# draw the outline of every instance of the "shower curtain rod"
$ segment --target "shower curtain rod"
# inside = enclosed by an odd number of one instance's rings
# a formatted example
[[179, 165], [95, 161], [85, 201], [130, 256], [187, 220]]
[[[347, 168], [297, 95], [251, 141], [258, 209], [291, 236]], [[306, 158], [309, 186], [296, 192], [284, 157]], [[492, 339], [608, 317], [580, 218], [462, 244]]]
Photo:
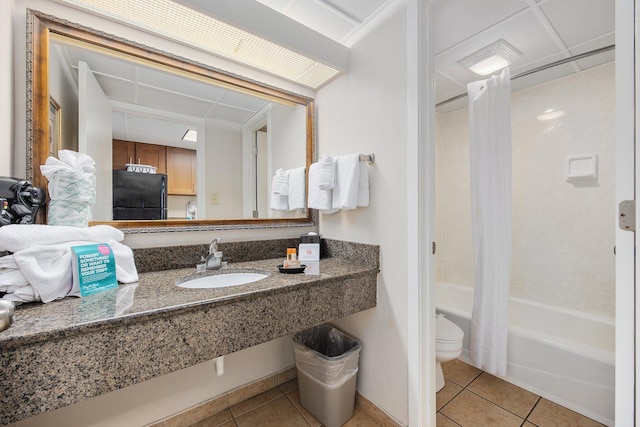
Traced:
[[[513, 80], [541, 71], [570, 62], [588, 57], [597, 54], [606, 52], [615, 49], [615, 44], [604, 47], [566, 58], [541, 66], [532, 69], [515, 75], [510, 78]], [[461, 99], [467, 96], [467, 93], [463, 93], [436, 104], [436, 107]]]

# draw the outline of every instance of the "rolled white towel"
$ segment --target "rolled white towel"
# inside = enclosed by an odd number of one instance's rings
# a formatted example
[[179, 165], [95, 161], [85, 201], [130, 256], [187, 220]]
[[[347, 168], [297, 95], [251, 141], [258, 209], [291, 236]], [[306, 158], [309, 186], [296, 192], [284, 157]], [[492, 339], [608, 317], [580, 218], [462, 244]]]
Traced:
[[332, 190], [320, 190], [318, 183], [318, 179], [319, 163], [313, 163], [309, 169], [309, 183], [308, 208], [316, 209], [325, 214], [334, 213], [338, 211], [338, 209], [332, 209]]
[[124, 235], [122, 231], [113, 227], [105, 225], [99, 225], [85, 228], [69, 226], [56, 226], [36, 224], [13, 224], [0, 227], [0, 251], [4, 251], [17, 252], [36, 245], [53, 245], [66, 242], [75, 241], [86, 241], [90, 243], [98, 243], [113, 240], [120, 242], [124, 239]]
[[276, 172], [273, 178], [272, 183], [272, 193], [277, 195], [284, 196], [289, 196], [289, 176], [288, 172], [280, 168]]
[[283, 196], [272, 193], [271, 192], [270, 203], [270, 209], [275, 210], [281, 211], [285, 211], [288, 210], [289, 206], [288, 200], [288, 196]]
[[322, 190], [331, 190], [335, 187], [336, 183], [336, 162], [334, 157], [328, 156], [324, 156], [319, 162], [318, 171], [318, 187]]
[[289, 186], [288, 207], [290, 211], [300, 209], [306, 208], [306, 192], [305, 188], [306, 184], [305, 178], [306, 174], [306, 168], [303, 166], [295, 169], [289, 170]]

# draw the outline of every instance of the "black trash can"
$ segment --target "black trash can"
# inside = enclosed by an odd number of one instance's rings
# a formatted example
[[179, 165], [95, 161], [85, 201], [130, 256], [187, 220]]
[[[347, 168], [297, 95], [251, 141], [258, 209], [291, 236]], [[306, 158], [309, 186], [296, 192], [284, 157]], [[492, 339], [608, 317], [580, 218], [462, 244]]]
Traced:
[[340, 427], [352, 417], [355, 401], [356, 380], [358, 368], [359, 353], [361, 349], [361, 345], [359, 341], [337, 329], [328, 325], [320, 325], [301, 331], [293, 336], [293, 343], [295, 352], [299, 391], [302, 406], [327, 427]]

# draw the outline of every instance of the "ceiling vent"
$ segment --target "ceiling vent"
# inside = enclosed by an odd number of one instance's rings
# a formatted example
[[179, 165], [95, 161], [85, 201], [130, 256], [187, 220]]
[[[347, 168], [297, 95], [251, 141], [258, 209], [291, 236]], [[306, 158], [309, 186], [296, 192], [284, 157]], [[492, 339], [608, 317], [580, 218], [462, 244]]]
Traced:
[[459, 64], [477, 74], [484, 76], [491, 74], [510, 65], [520, 57], [522, 53], [505, 41], [501, 39], [488, 46], [485, 47], [458, 61]]

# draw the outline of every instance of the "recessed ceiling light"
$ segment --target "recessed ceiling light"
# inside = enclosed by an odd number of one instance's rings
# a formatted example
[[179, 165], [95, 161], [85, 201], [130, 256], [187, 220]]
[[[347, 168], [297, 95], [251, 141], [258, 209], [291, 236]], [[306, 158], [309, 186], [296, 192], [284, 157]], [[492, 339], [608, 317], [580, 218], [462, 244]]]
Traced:
[[477, 74], [485, 76], [502, 69], [510, 65], [523, 54], [505, 41], [501, 39], [490, 45], [485, 47], [458, 61], [459, 64]]
[[192, 129], [188, 129], [185, 133], [182, 138], [183, 141], [197, 142], [197, 131]]

